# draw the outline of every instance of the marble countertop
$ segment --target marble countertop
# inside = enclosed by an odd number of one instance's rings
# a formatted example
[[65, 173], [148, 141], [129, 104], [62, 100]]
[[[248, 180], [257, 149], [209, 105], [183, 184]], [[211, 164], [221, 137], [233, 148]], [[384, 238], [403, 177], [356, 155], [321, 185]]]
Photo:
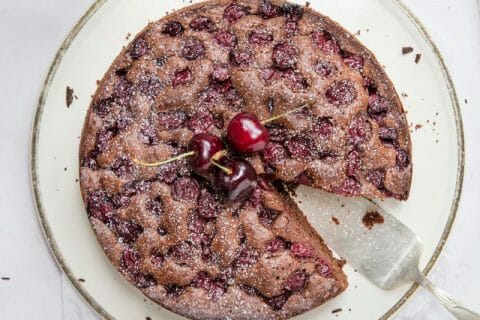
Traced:
[[[0, 282], [0, 319], [14, 319], [89, 320], [98, 319], [73, 290], [56, 265], [45, 243], [37, 220], [30, 189], [29, 162], [30, 133], [35, 107], [42, 82], [54, 54], [65, 36], [86, 8], [91, 4], [92, 0], [2, 0], [0, 7], [0, 39], [2, 43], [0, 53], [0, 147]], [[480, 81], [480, 5], [474, 0], [403, 0], [425, 25], [442, 52], [457, 88], [464, 120], [466, 141], [466, 171], [462, 198], [456, 221], [444, 251], [429, 278], [435, 283], [468, 305], [480, 311], [480, 249], [480, 214], [479, 210], [480, 168], [475, 165], [480, 162]], [[424, 291], [419, 290], [394, 319], [453, 319], [450, 315]]]

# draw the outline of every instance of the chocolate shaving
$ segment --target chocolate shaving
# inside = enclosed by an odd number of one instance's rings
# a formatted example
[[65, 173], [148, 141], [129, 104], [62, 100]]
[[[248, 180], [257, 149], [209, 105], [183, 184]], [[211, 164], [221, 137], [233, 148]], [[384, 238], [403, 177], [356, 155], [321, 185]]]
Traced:
[[334, 216], [331, 217], [331, 218], [333, 222], [337, 225], [341, 224], [340, 223], [340, 221]]
[[66, 88], [66, 102], [67, 108], [69, 108], [73, 102], [74, 96], [74, 90], [68, 86]]
[[402, 54], [404, 55], [412, 53], [415, 50], [411, 47], [402, 47]]
[[343, 311], [343, 309], [342, 308], [338, 308], [331, 311], [332, 314], [338, 313]]
[[377, 211], [370, 211], [366, 213], [362, 220], [363, 224], [369, 229], [371, 230], [375, 224], [380, 224], [384, 223], [384, 219], [382, 215]]
[[416, 65], [417, 64], [420, 62], [422, 55], [423, 54], [416, 54], [415, 61]]

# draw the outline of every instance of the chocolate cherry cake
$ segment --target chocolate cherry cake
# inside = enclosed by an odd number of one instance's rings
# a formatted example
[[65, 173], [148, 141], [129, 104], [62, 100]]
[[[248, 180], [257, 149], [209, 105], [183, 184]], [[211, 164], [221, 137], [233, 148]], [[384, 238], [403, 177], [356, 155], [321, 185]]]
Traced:
[[346, 289], [347, 281], [342, 269], [343, 262], [335, 258], [284, 189], [285, 184], [301, 184], [347, 196], [408, 199], [411, 179], [411, 145], [406, 117], [394, 87], [373, 55], [349, 33], [328, 18], [310, 9], [278, 0], [214, 0], [187, 7], [147, 26], [117, 58], [101, 82], [88, 112], [80, 148], [81, 190], [92, 226], [102, 246], [115, 267], [147, 296], [174, 312], [192, 319], [285, 319], [309, 310], [336, 296]]

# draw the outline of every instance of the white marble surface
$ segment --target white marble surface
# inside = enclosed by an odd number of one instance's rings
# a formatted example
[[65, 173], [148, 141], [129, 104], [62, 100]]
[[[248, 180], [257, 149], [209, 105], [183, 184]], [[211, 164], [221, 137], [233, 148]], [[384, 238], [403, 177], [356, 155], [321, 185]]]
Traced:
[[[40, 87], [53, 56], [64, 37], [85, 9], [91, 4], [91, 0], [0, 0], [0, 7], [0, 181], [0, 277], [9, 277], [11, 280], [0, 280], [0, 319], [92, 320], [97, 318], [76, 294], [62, 276], [47, 248], [37, 221], [30, 190], [29, 163], [29, 148], [31, 124]], [[459, 96], [464, 119], [466, 140], [466, 170], [463, 195], [458, 215], [451, 236], [437, 265], [429, 278], [468, 305], [480, 310], [480, 249], [480, 219], [478, 191], [480, 187], [480, 170], [476, 165], [480, 160], [480, 71], [480, 10], [475, 0], [404, 0], [426, 26], [440, 48], [454, 79]], [[453, 319], [423, 291], [418, 291], [394, 319]]]

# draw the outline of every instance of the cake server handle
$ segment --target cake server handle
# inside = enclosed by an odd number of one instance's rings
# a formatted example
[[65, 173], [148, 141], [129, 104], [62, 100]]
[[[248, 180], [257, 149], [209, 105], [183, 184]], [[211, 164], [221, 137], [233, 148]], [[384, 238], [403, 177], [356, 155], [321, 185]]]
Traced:
[[480, 315], [468, 309], [458, 302], [452, 297], [444, 291], [437, 288], [419, 271], [416, 282], [423, 287], [433, 295], [450, 313], [460, 320], [480, 320]]

